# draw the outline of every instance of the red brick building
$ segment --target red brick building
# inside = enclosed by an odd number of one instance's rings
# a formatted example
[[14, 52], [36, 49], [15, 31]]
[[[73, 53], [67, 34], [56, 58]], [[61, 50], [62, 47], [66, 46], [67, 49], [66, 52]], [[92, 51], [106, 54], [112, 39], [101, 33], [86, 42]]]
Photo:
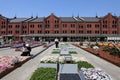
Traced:
[[11, 18], [7, 18], [1, 15], [0, 16], [0, 37], [1, 35], [4, 39], [8, 39], [8, 40], [12, 38], [15, 40], [28, 39], [38, 40], [42, 39], [47, 41], [48, 40], [54, 40], [56, 37], [61, 40], [66, 41], [74, 41], [91, 40], [93, 41], [98, 40], [103, 40], [110, 39], [112, 40], [113, 38], [117, 40], [119, 40], [120, 34], [120, 17], [114, 16], [110, 13], [109, 13], [105, 16], [101, 17], [95, 16], [97, 17], [79, 17], [81, 16], [73, 17], [75, 16], [69, 17], [59, 17], [55, 16], [53, 13], [47, 17], [37, 17], [37, 15], [34, 19], [34, 17], [28, 18], [16, 18], [18, 17]]

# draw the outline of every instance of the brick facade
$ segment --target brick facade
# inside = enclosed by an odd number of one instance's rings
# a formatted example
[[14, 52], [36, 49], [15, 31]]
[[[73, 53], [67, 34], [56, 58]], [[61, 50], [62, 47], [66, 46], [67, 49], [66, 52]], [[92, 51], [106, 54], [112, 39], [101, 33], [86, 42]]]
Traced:
[[115, 36], [118, 37], [120, 36], [120, 17], [114, 16], [110, 13], [109, 12], [106, 16], [100, 17], [78, 17], [58, 17], [51, 13], [52, 14], [47, 17], [37, 17], [37, 15], [34, 19], [33, 17], [29, 18], [19, 18], [15, 17], [10, 19], [11, 18], [7, 18], [1, 15], [0, 16], [0, 36], [2, 36], [5, 40], [6, 38], [9, 39], [14, 38], [14, 40], [28, 39], [41, 40], [39, 39], [48, 40], [54, 40], [56, 37], [61, 40], [68, 41], [74, 41], [87, 40], [85, 39], [94, 41], [97, 39], [101, 40], [105, 40], [108, 36], [111, 37]]

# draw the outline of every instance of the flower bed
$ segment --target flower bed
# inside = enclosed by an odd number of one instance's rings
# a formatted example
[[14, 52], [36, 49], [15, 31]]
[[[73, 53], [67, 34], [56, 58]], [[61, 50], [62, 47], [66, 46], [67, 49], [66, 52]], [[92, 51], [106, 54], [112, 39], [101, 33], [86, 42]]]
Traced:
[[[120, 54], [120, 53], [118, 53], [118, 50], [117, 53], [113, 53], [113, 52], [116, 52], [115, 48], [113, 51], [112, 48], [110, 48], [111, 50], [108, 50], [109, 49], [108, 46], [100, 46], [98, 50], [96, 50], [90, 47], [84, 48], [81, 47], [80, 45], [75, 44], [77, 46], [93, 54], [98, 56], [118, 66], [120, 66], [120, 57], [119, 56], [112, 55], [115, 54], [117, 55]], [[111, 51], [111, 52], [108, 52], [108, 51]], [[113, 48], [114, 48], [114, 47]], [[108, 50], [108, 51], [107, 51]], [[112, 50], [112, 51], [111, 50]], [[112, 54], [111, 54], [112, 53]]]
[[55, 79], [56, 73], [56, 69], [54, 68], [39, 68], [36, 70], [35, 71], [31, 77], [30, 80], [55, 80], [56, 78]]
[[96, 68], [89, 68], [85, 69], [87, 68], [82, 68], [80, 71], [81, 77], [82, 75], [83, 80], [112, 80], [111, 76], [107, 74], [107, 73], [100, 69]]
[[18, 48], [23, 46], [23, 43], [15, 43], [11, 45], [11, 48]]
[[12, 45], [10, 44], [2, 44], [1, 43], [0, 48], [4, 48], [9, 47]]
[[[65, 63], [65, 57], [63, 56], [57, 57], [59, 56], [47, 56], [43, 57], [40, 61], [42, 63], [56, 63], [58, 61], [61, 63]], [[81, 58], [77, 57], [73, 57], [72, 55], [72, 61], [76, 62], [83, 61], [88, 61], [84, 58], [82, 56]]]
[[64, 63], [65, 58], [63, 56], [57, 57], [59, 56], [47, 56], [43, 57], [40, 61], [42, 63], [55, 63], [59, 60], [60, 63]]
[[13, 70], [15, 66], [16, 68], [16, 65], [22, 63], [30, 58], [30, 57], [14, 56], [0, 56], [0, 78], [3, 77], [3, 76], [11, 71], [12, 71], [12, 68]]

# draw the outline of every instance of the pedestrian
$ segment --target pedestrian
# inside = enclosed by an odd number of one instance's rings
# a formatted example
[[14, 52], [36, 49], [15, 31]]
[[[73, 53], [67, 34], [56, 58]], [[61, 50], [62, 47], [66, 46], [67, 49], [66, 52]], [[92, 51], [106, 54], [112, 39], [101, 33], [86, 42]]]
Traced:
[[55, 45], [57, 49], [58, 47], [59, 42], [57, 38], [55, 38]]
[[28, 51], [27, 50], [27, 55], [30, 56], [31, 48], [29, 44], [26, 44], [27, 49]]
[[28, 50], [25, 44], [23, 44], [22, 51], [21, 57], [22, 56], [27, 56], [27, 52]]

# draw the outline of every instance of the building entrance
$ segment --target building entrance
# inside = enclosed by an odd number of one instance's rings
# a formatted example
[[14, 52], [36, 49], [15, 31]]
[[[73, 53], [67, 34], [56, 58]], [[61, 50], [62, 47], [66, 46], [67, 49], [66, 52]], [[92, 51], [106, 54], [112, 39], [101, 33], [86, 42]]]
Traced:
[[63, 42], [67, 42], [67, 37], [63, 37]]

